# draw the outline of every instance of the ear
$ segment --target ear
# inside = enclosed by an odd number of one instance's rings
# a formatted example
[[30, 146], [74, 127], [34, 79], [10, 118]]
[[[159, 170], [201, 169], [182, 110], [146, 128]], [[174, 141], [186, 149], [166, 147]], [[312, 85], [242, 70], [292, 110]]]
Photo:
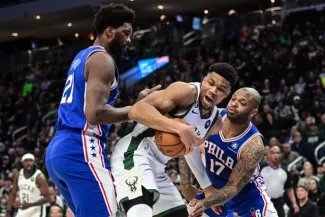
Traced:
[[109, 25], [105, 30], [105, 32], [106, 36], [110, 39], [114, 37], [114, 31], [112, 30], [115, 30], [111, 27]]
[[251, 117], [253, 117], [258, 113], [258, 109], [256, 108], [252, 110], [250, 114]]

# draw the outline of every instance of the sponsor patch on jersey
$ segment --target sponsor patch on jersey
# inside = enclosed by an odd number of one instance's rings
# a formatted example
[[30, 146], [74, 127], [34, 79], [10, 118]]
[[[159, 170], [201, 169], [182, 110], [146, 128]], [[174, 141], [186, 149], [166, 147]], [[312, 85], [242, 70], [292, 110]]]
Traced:
[[238, 143], [235, 142], [231, 144], [231, 146], [233, 149], [237, 149], [238, 147]]
[[205, 124], [205, 129], [209, 128], [211, 124], [211, 121], [209, 119]]

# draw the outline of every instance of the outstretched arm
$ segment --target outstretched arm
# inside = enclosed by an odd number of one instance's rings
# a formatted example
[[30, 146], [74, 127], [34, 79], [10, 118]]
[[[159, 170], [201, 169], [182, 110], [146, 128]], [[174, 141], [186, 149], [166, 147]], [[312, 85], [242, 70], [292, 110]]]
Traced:
[[130, 110], [129, 115], [130, 119], [134, 120], [144, 125], [154, 129], [166, 132], [174, 133], [179, 134], [180, 129], [186, 125], [173, 121], [169, 118], [165, 117], [165, 114], [172, 111], [177, 108], [184, 108], [188, 107], [191, 103], [195, 101], [196, 97], [196, 91], [193, 87], [186, 83], [180, 82], [176, 82], [169, 85], [165, 90], [157, 91], [140, 101], [134, 104]]
[[147, 97], [133, 105], [129, 113], [129, 117], [134, 120], [144, 125], [157, 130], [172, 133], [178, 134], [181, 140], [186, 147], [186, 154], [190, 151], [193, 146], [197, 144], [198, 138], [195, 132], [195, 127], [193, 126], [174, 121], [171, 119], [165, 116], [165, 114], [179, 108], [186, 108], [194, 102], [197, 96], [197, 92], [195, 88], [188, 84], [183, 82], [175, 82], [163, 90], [154, 92]]
[[243, 148], [239, 160], [235, 166], [230, 176], [228, 183], [224, 187], [220, 189], [216, 189], [210, 196], [200, 201], [191, 202], [193, 207], [194, 205], [194, 210], [191, 216], [196, 216], [203, 211], [208, 208], [215, 206], [222, 205], [227, 202], [240, 192], [254, 174], [255, 170], [259, 163], [263, 159], [264, 153], [264, 147], [262, 139], [260, 136], [257, 136], [248, 143]]

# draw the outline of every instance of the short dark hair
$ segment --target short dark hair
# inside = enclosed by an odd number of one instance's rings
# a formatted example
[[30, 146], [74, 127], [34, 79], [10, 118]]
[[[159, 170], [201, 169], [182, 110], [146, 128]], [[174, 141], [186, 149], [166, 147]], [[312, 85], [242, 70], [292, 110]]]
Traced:
[[215, 63], [211, 65], [208, 70], [208, 73], [210, 73], [214, 72], [218, 74], [224, 78], [230, 83], [232, 87], [235, 86], [238, 80], [238, 76], [237, 72], [230, 64], [226, 63]]
[[134, 21], [135, 17], [135, 13], [133, 10], [122, 4], [118, 4], [110, 3], [112, 4], [105, 5], [100, 7], [99, 11], [95, 14], [94, 21], [93, 25], [97, 34], [101, 35], [108, 26], [110, 26], [114, 28], [117, 28], [121, 26], [125, 23], [131, 23]]

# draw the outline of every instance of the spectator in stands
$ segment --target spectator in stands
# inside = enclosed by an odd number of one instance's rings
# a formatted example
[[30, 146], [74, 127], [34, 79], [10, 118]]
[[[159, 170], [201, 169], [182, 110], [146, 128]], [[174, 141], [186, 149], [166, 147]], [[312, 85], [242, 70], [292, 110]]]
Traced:
[[276, 137], [272, 137], [269, 142], [269, 144], [271, 148], [275, 146], [280, 146], [280, 143]]
[[62, 209], [58, 206], [56, 205], [52, 205], [54, 206], [51, 206], [50, 210], [49, 217], [63, 217], [63, 213]]
[[5, 196], [2, 196], [0, 200], [0, 216], [5, 216], [6, 214], [6, 207], [8, 200], [9, 199]]
[[312, 179], [314, 179], [318, 182], [321, 180], [316, 176], [313, 175], [313, 166], [310, 162], [306, 162], [304, 165], [304, 177], [299, 179], [298, 185], [302, 185], [307, 186], [309, 185], [309, 181]]
[[[321, 191], [325, 193], [325, 174], [321, 179], [319, 183], [320, 189]], [[325, 160], [322, 165], [324, 173], [325, 173]]]
[[320, 190], [318, 186], [318, 182], [314, 179], [310, 179], [309, 182], [309, 192], [308, 196], [311, 201], [317, 204], [319, 210], [320, 216], [324, 217], [323, 216], [325, 215], [325, 193], [320, 191]]
[[60, 207], [62, 209], [64, 209], [64, 202], [62, 198], [63, 197], [61, 197], [58, 195], [56, 193], [54, 189], [54, 187], [50, 186], [49, 189], [50, 199], [51, 197], [50, 205], [56, 205]]
[[294, 212], [294, 209], [290, 209], [288, 217], [320, 217], [317, 205], [308, 199], [308, 187], [304, 185], [299, 185], [296, 190], [296, 192], [298, 200], [299, 212], [297, 213]]
[[324, 175], [324, 170], [322, 165], [321, 165], [317, 167], [317, 175], [316, 175], [320, 180]]
[[313, 154], [313, 149], [309, 144], [304, 141], [302, 136], [300, 132], [296, 132], [294, 135], [293, 141], [294, 141], [292, 145], [292, 150], [297, 152], [300, 155], [306, 158], [310, 161], [314, 163], [315, 161]]
[[309, 144], [315, 149], [320, 143], [325, 141], [325, 137], [319, 132], [318, 127], [315, 122], [310, 125], [308, 132], [307, 130], [307, 134], [306, 139]]
[[0, 190], [0, 194], [1, 196], [5, 196], [9, 197], [10, 192], [13, 186], [12, 185], [12, 180], [8, 177], [6, 177], [5, 180], [4, 185]]
[[321, 122], [319, 130], [322, 135], [324, 135], [325, 133], [325, 113], [323, 114], [322, 114], [321, 118]]
[[285, 141], [290, 144], [293, 144], [294, 142], [294, 136], [298, 131], [298, 130], [297, 126], [292, 126], [291, 129], [289, 137], [288, 138], [287, 137]]
[[283, 146], [283, 151], [282, 162], [281, 162], [284, 167], [286, 167], [292, 162], [300, 156], [296, 151], [292, 151], [291, 149], [291, 145], [288, 143], [284, 143]]

